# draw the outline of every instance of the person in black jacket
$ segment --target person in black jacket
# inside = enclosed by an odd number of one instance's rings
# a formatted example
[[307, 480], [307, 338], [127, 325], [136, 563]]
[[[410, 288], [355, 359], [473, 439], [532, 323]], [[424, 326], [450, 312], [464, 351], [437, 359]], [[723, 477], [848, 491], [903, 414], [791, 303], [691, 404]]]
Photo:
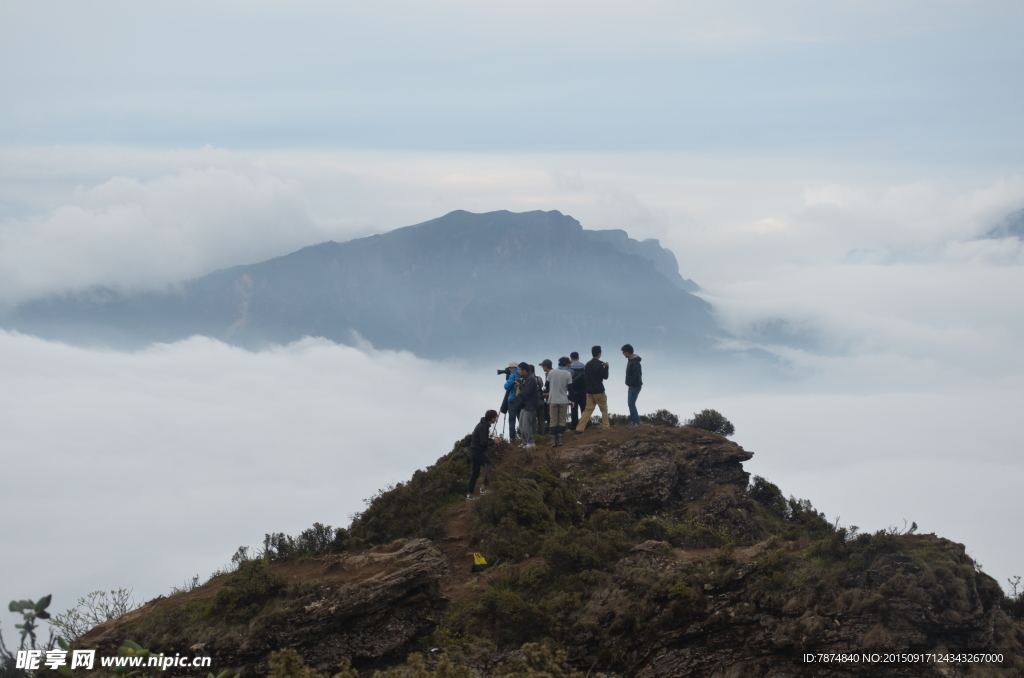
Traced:
[[582, 414], [575, 433], [581, 435], [586, 428], [596, 407], [600, 407], [602, 415], [602, 428], [610, 429], [610, 421], [605, 390], [603, 382], [609, 375], [609, 363], [600, 361], [602, 350], [600, 346], [592, 346], [592, 359], [585, 366], [586, 389], [587, 393], [586, 408]]
[[579, 415], [586, 405], [586, 395], [585, 366], [579, 359], [579, 354], [574, 351], [570, 353], [570, 361], [569, 369], [572, 376], [572, 381], [569, 392], [572, 404], [571, 411], [571, 422], [570, 429], [576, 429], [579, 422]]
[[[474, 429], [471, 435], [469, 448], [472, 465], [472, 470], [469, 483], [469, 492], [466, 497], [467, 501], [475, 500], [474, 491], [482, 467], [489, 467], [491, 462], [487, 455], [487, 449], [491, 446], [499, 444], [500, 438], [490, 439], [489, 431], [499, 417], [495, 410], [488, 410]], [[480, 494], [487, 494], [488, 474], [485, 468], [484, 480], [480, 490]]]
[[642, 380], [641, 357], [634, 354], [632, 345], [627, 343], [620, 349], [627, 360], [625, 383], [628, 389], [627, 400], [629, 412], [629, 418], [633, 427], [639, 427], [641, 424], [639, 415], [636, 406], [636, 401], [642, 386]]

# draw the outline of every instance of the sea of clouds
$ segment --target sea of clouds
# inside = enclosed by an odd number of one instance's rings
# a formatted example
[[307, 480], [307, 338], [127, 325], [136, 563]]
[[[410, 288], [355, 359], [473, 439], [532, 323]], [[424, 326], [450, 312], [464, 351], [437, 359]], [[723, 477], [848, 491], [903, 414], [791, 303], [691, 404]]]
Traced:
[[[214, 148], [156, 152], [103, 146], [0, 150], [0, 303], [8, 308], [29, 298], [97, 285], [154, 290], [218, 268], [270, 258], [319, 241], [348, 239], [430, 219], [453, 209], [559, 209], [591, 228], [624, 228], [635, 237], [657, 237], [677, 254], [683, 276], [695, 279], [735, 339], [722, 350], [762, 349], [775, 357], [769, 370], [720, 372], [678, 369], [671, 356], [644, 352], [645, 383], [640, 410], [669, 409], [685, 416], [706, 406], [721, 410], [736, 424], [736, 441], [757, 454], [747, 466], [846, 524], [872, 531], [909, 522], [967, 544], [969, 552], [1001, 581], [1024, 570], [1024, 547], [1013, 536], [1024, 501], [1015, 489], [1024, 467], [1016, 416], [1024, 399], [1024, 262], [1019, 238], [986, 236], [1024, 203], [1024, 178], [1008, 173], [939, 174], [925, 168], [875, 168], [761, 157], [729, 158], [682, 154], [487, 155], [371, 153], [232, 152]], [[552, 347], [551, 356], [494, 356], [494, 365], [426, 361], [404, 353], [378, 351], [356, 338], [347, 346], [312, 338], [255, 354], [202, 337], [131, 353], [71, 346], [0, 331], [0, 435], [6, 489], [0, 500], [0, 599], [54, 595], [58, 611], [91, 589], [133, 588], [141, 601], [224, 565], [239, 545], [259, 546], [266, 531], [298, 532], [316, 521], [343, 526], [368, 496], [446, 453], [501, 393], [494, 370], [511, 359], [535, 361], [588, 347]], [[612, 410], [624, 413], [623, 362], [612, 349]]]

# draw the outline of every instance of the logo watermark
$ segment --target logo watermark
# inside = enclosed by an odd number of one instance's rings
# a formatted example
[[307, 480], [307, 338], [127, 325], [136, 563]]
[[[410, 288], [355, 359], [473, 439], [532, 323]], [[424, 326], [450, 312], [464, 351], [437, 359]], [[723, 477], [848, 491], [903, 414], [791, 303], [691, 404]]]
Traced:
[[[43, 667], [53, 670], [66, 666], [72, 670], [80, 668], [90, 670], [94, 668], [96, 663], [96, 650], [51, 650], [47, 651], [37, 650], [19, 650], [16, 659], [16, 668], [34, 671]], [[177, 655], [171, 656], [161, 654], [147, 656], [103, 656], [99, 658], [99, 665], [106, 668], [126, 667], [131, 668], [154, 668], [164, 671], [172, 667], [207, 668], [211, 666], [212, 658], [208, 656], [194, 657]]]

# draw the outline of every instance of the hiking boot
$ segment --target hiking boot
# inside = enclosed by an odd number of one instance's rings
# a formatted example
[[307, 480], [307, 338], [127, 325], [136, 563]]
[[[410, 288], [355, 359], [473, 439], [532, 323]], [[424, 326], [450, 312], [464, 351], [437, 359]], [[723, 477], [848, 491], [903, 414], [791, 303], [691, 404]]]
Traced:
[[479, 498], [471, 494], [467, 494], [466, 496], [466, 500], [467, 502], [471, 501], [475, 501]]
[[576, 436], [577, 435], [583, 435], [583, 432], [578, 430], [574, 432]]
[[479, 494], [482, 495], [488, 494], [489, 491], [487, 487], [481, 487], [479, 490]]

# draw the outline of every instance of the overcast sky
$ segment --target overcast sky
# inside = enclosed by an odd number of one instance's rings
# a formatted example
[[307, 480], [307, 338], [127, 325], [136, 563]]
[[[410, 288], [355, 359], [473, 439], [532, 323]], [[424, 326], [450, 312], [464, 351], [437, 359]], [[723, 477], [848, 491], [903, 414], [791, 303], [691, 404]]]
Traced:
[[[874, 530], [908, 521], [959, 541], [998, 579], [1024, 572], [1024, 545], [1013, 536], [1024, 510], [1019, 412], [1024, 401], [1024, 259], [1020, 239], [991, 231], [1024, 207], [1024, 94], [1021, 2], [522, 2], [506, 6], [469, 2], [380, 2], [363, 6], [323, 2], [44, 2], [0, 4], [0, 310], [41, 295], [99, 284], [150, 290], [234, 264], [255, 262], [327, 239], [343, 240], [423, 221], [453, 211], [560, 209], [590, 228], [620, 228], [669, 246], [740, 347], [762, 346], [780, 358], [772, 373], [677, 374], [669, 356], [647, 355], [641, 410], [719, 408], [737, 424], [736, 441], [757, 453], [747, 466], [848, 524]], [[7, 490], [0, 499], [0, 599], [54, 594], [58, 611], [93, 588], [131, 587], [142, 600], [225, 563], [240, 544], [258, 545], [265, 531], [299, 531], [316, 520], [342, 526], [364, 497], [441, 456], [494, 401], [493, 371], [314, 341], [252, 354], [200, 338], [130, 354], [70, 347], [0, 332], [0, 450]]]

